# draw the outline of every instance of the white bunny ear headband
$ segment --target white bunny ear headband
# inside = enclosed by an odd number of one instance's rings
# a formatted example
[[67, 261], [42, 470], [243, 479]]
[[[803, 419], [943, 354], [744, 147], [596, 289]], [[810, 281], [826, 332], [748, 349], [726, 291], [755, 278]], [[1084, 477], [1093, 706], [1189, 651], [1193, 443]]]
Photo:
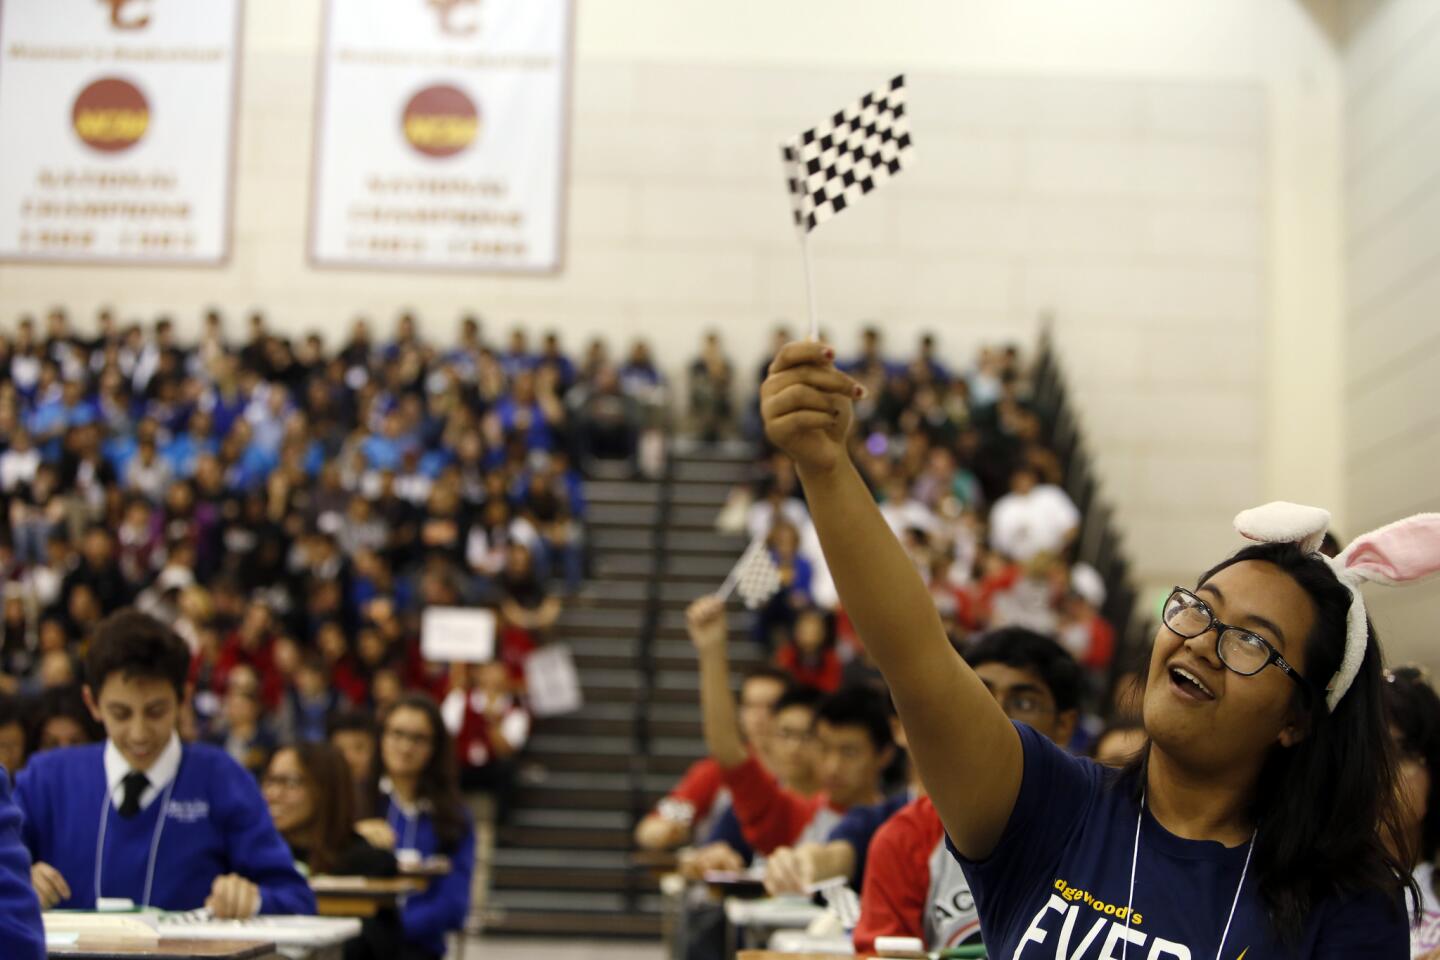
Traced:
[[[1414, 583], [1440, 572], [1440, 513], [1423, 513], [1399, 520], [1356, 538], [1336, 558], [1323, 557], [1352, 595], [1342, 664], [1325, 688], [1327, 708], [1332, 712], [1351, 686], [1363, 661], [1368, 639], [1368, 619], [1360, 587], [1365, 581], [1395, 586]], [[1330, 523], [1330, 514], [1325, 509], [1277, 501], [1239, 513], [1233, 522], [1237, 531], [1248, 539], [1265, 543], [1292, 543], [1308, 554], [1317, 552]]]

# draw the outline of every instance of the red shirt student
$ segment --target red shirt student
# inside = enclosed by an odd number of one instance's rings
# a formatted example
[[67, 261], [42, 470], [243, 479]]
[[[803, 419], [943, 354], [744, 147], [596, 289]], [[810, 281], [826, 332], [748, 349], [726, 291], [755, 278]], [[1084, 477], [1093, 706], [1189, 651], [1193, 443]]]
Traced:
[[490, 793], [495, 797], [497, 822], [504, 823], [513, 801], [516, 779], [515, 757], [523, 748], [529, 736], [531, 724], [529, 712], [513, 694], [513, 683], [510, 671], [505, 662], [497, 660], [478, 665], [454, 664], [451, 671], [452, 687], [440, 707], [440, 713], [447, 729], [454, 737], [460, 786], [465, 789]]
[[[707, 825], [718, 811], [729, 806], [729, 795], [723, 784], [723, 770], [713, 758], [707, 756], [692, 764], [680, 781], [635, 828], [635, 843], [643, 849], [656, 850], [672, 849], [708, 833]], [[785, 690], [788, 679], [777, 667], [759, 667], [747, 675], [741, 685], [739, 715], [740, 732], [745, 742], [762, 756], [772, 769], [773, 708]]]
[[869, 688], [853, 688], [828, 697], [817, 708], [813, 731], [821, 793], [807, 797], [788, 790], [741, 744], [729, 686], [728, 633], [722, 601], [708, 596], [693, 603], [687, 612], [688, 629], [700, 659], [702, 711], [707, 748], [723, 769], [725, 782], [731, 791], [733, 806], [746, 839], [758, 854], [812, 840], [824, 842], [842, 814], [852, 806], [880, 802], [879, 775], [894, 757], [893, 736], [883, 695]]
[[841, 685], [842, 667], [836, 651], [831, 626], [825, 613], [817, 608], [807, 608], [797, 615], [791, 638], [776, 652], [776, 664], [796, 682], [814, 687], [826, 693], [834, 693]]

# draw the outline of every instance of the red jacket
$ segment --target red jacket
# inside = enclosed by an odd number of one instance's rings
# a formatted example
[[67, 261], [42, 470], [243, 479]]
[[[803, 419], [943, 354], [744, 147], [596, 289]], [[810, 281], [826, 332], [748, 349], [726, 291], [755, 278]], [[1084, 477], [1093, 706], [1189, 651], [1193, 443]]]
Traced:
[[861, 897], [861, 918], [852, 935], [857, 956], [873, 954], [877, 936], [900, 936], [920, 938], [928, 950], [938, 950], [979, 941], [979, 919], [971, 892], [959, 865], [944, 844], [944, 828], [929, 798], [923, 796], [905, 807], [876, 832], [869, 849]]
[[774, 776], [752, 754], [744, 763], [723, 772], [725, 785], [731, 790], [733, 807], [745, 838], [756, 853], [768, 855], [777, 848], [811, 840], [823, 842], [844, 811], [832, 806], [824, 794], [806, 797], [782, 787]]
[[724, 773], [718, 762], [708, 756], [694, 763], [667, 796], [666, 800], [682, 802], [689, 805], [693, 813], [692, 823], [698, 823], [707, 817], [724, 787]]
[[790, 674], [796, 682], [815, 687], [826, 693], [832, 693], [839, 689], [841, 683], [842, 667], [836, 651], [832, 648], [821, 649], [818, 659], [806, 658], [795, 644], [787, 643], [776, 654], [776, 665]]

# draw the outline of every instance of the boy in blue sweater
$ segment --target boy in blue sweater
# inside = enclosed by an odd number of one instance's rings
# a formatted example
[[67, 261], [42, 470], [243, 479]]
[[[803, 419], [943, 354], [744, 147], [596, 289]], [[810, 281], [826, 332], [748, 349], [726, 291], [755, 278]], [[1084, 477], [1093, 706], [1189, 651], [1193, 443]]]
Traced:
[[184, 696], [190, 656], [184, 643], [159, 621], [133, 610], [121, 610], [98, 626], [88, 653], [84, 701], [108, 734], [105, 742], [38, 755], [17, 780], [17, 799], [25, 820], [22, 834], [33, 858], [31, 878], [42, 907], [93, 909], [100, 898], [126, 898], [138, 905], [180, 911], [206, 907], [218, 918], [247, 918], [258, 914], [314, 914], [315, 897], [295, 868], [290, 850], [276, 831], [255, 780], [223, 751], [203, 744], [181, 744], [176, 726]]
[[12, 960], [43, 960], [46, 953], [38, 903], [29, 883], [30, 859], [20, 839], [20, 816], [11, 799], [9, 777], [0, 769], [0, 942], [6, 946], [6, 956]]

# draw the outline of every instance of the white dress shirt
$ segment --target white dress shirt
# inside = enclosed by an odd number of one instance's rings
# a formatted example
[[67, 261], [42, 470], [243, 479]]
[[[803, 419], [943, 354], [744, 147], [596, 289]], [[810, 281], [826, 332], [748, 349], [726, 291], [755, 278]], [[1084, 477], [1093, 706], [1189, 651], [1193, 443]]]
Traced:
[[[143, 771], [150, 782], [140, 797], [140, 807], [143, 812], [151, 804], [177, 775], [182, 755], [181, 741], [177, 733], [172, 733], [170, 740], [150, 768]], [[134, 769], [111, 740], [107, 739], [104, 755], [105, 772], [112, 804], [118, 809], [123, 801], [123, 780]]]

